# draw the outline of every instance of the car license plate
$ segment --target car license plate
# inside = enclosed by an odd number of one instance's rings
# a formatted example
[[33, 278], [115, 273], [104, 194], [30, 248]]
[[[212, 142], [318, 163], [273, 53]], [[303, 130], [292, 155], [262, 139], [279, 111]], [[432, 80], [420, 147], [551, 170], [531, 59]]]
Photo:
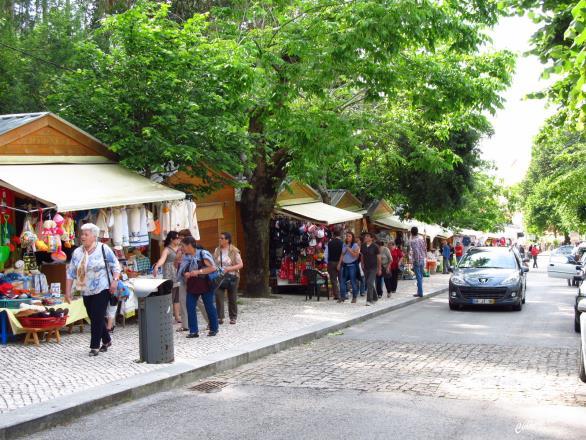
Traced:
[[493, 299], [489, 299], [475, 298], [471, 300], [473, 304], [494, 304], [495, 302], [495, 300]]

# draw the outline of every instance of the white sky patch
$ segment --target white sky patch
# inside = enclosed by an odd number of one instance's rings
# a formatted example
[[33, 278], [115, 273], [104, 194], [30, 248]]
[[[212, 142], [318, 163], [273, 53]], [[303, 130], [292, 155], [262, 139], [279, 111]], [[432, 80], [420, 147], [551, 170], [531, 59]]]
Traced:
[[506, 185], [512, 185], [522, 180], [528, 168], [531, 156], [532, 142], [546, 118], [556, 112], [552, 106], [547, 107], [544, 100], [527, 99], [526, 94], [542, 90], [547, 86], [548, 82], [539, 79], [544, 67], [535, 56], [521, 56], [530, 49], [529, 39], [538, 27], [527, 17], [503, 18], [491, 34], [493, 41], [493, 48], [497, 50], [507, 49], [518, 54], [516, 70], [511, 87], [502, 95], [505, 99], [504, 108], [495, 115], [489, 117], [495, 132], [494, 136], [481, 140], [482, 157], [495, 163], [497, 167], [496, 176], [502, 178]]

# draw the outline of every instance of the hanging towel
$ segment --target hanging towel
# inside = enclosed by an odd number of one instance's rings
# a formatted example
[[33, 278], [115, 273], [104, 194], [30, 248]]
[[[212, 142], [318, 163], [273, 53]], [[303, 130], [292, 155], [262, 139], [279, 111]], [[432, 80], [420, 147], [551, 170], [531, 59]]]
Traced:
[[197, 221], [196, 208], [196, 203], [193, 201], [188, 201], [187, 209], [188, 215], [188, 228], [191, 232], [193, 237], [197, 240], [200, 240], [200, 234]]
[[110, 239], [108, 223], [109, 222], [108, 218], [108, 214], [106, 210], [104, 209], [100, 209], [98, 214], [95, 225], [100, 229], [99, 238]]
[[141, 218], [140, 209], [138, 206], [134, 206], [129, 209], [128, 213], [129, 235], [129, 241], [131, 246], [138, 246], [140, 232], [141, 222]]
[[145, 207], [140, 207], [140, 226], [139, 233], [135, 246], [149, 246], [148, 221], [147, 216], [147, 211]]
[[126, 208], [121, 208], [122, 226], [122, 247], [126, 247], [130, 246], [129, 237], [129, 232], [128, 213]]
[[113, 244], [115, 249], [122, 249], [123, 243], [123, 224], [122, 209], [118, 208], [114, 208], [112, 211], [113, 218], [112, 237]]

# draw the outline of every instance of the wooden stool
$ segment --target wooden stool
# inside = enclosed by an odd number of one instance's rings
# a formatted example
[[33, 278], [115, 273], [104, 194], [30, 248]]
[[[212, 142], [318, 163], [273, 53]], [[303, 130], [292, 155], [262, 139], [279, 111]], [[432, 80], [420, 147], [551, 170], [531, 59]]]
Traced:
[[37, 333], [37, 332], [42, 331], [44, 331], [44, 329], [31, 328], [26, 328], [26, 334], [24, 342], [24, 345], [30, 344], [34, 343], [34, 345], [39, 346], [39, 339]]
[[38, 333], [46, 334], [44, 341], [49, 342], [54, 338], [57, 343], [61, 343], [60, 332], [60, 325], [59, 327], [37, 328], [26, 328], [26, 334], [24, 342], [24, 345], [33, 344], [39, 347], [39, 340]]
[[78, 326], [79, 326], [79, 332], [82, 333], [84, 332], [84, 320], [82, 319], [68, 325], [67, 326], [68, 330], [68, 334], [72, 334], [73, 328], [73, 327]]

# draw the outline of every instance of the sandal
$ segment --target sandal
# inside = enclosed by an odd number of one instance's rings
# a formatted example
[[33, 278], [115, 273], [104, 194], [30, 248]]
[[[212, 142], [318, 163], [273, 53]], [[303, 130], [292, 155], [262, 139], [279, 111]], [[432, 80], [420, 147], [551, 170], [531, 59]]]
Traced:
[[180, 327], [175, 331], [177, 332], [181, 332], [190, 330], [187, 328]]
[[230, 324], [236, 324], [236, 319], [230, 319]]

